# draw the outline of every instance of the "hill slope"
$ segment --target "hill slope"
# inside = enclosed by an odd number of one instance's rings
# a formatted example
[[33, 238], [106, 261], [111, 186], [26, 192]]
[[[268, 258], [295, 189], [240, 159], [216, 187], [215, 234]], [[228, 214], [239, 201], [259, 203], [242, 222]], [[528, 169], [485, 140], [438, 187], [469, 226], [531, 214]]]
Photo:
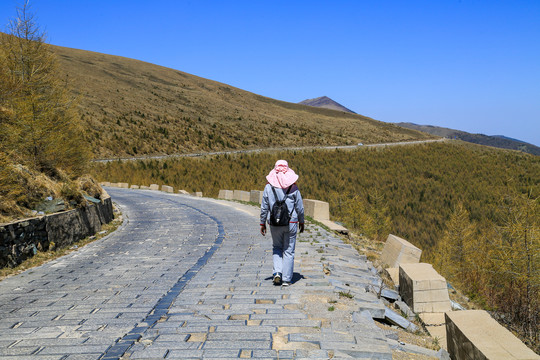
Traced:
[[338, 113], [331, 110], [284, 102], [261, 96], [236, 88], [179, 71], [131, 59], [85, 51], [53, 46], [60, 59], [60, 68], [68, 76], [71, 87], [80, 98], [80, 109], [86, 128], [86, 138], [92, 145], [95, 157], [136, 156], [146, 154], [167, 154], [230, 149], [317, 145], [341, 145], [345, 144], [387, 142], [430, 138], [427, 134], [381, 122], [355, 114]]
[[322, 96], [322, 97], [315, 98], [313, 99], [309, 99], [299, 102], [299, 104], [307, 105], [309, 106], [325, 108], [335, 110], [356, 114], [355, 112], [347, 108], [331, 99], [326, 96]]
[[419, 125], [411, 123], [397, 123], [397, 125], [410, 129], [422, 131], [434, 135], [442, 137], [453, 138], [477, 144], [490, 146], [494, 147], [521, 151], [536, 155], [540, 155], [540, 147], [518, 140], [499, 135], [491, 136], [480, 134], [473, 134], [463, 131], [429, 125]]

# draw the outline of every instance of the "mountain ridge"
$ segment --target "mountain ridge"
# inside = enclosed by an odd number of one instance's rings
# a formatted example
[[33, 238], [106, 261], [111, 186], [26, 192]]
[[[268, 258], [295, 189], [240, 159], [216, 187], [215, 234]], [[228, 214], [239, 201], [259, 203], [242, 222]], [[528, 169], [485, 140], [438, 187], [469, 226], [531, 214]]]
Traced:
[[496, 135], [474, 134], [459, 130], [431, 125], [420, 125], [408, 122], [395, 123], [395, 124], [406, 128], [425, 132], [437, 136], [456, 139], [477, 144], [495, 147], [505, 149], [516, 150], [535, 155], [540, 155], [540, 147], [526, 142], [501, 135]]
[[330, 98], [326, 96], [322, 96], [316, 98], [303, 100], [298, 104], [308, 105], [308, 106], [324, 108], [340, 111], [356, 114], [357, 113], [353, 111], [338, 103]]

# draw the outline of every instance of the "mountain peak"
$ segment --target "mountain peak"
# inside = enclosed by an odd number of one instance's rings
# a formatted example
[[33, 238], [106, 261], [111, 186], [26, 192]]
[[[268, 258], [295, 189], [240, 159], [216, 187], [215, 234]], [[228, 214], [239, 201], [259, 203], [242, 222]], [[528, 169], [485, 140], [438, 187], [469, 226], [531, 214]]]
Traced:
[[321, 96], [323, 97], [319, 97], [311, 99], [307, 99], [298, 103], [301, 104], [316, 107], [320, 107], [335, 110], [347, 112], [356, 114], [355, 112], [347, 108], [326, 96]]

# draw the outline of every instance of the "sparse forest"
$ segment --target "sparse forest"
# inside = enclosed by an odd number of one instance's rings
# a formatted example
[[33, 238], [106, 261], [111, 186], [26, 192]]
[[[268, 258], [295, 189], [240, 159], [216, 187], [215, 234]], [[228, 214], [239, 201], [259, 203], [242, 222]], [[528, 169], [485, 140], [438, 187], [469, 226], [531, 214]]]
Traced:
[[99, 180], [144, 185], [152, 183], [165, 184], [190, 191], [202, 191], [206, 196], [215, 197], [220, 189], [236, 189], [243, 190], [262, 189], [266, 183], [265, 176], [278, 158], [287, 159], [300, 178], [298, 183], [304, 197], [329, 201], [333, 220], [343, 222], [348, 227], [373, 239], [385, 239], [389, 232], [403, 237], [423, 249], [423, 261], [430, 262], [455, 286], [463, 291], [476, 302], [485, 307], [538, 351], [538, 337], [540, 269], [540, 212], [540, 157], [510, 151], [499, 150], [458, 142], [382, 148], [360, 148], [356, 150], [321, 150], [196, 158], [101, 163], [92, 165], [94, 174]]

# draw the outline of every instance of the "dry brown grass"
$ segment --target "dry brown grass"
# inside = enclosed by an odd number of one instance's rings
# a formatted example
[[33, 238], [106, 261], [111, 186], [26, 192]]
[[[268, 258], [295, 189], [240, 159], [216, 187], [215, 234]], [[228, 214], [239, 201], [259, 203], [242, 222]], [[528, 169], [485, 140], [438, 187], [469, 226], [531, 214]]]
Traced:
[[63, 199], [67, 209], [86, 205], [84, 194], [100, 199], [103, 190], [95, 180], [89, 175], [84, 175], [74, 180], [70, 179], [61, 169], [56, 171], [57, 178], [50, 177], [46, 174], [30, 168], [18, 162], [13, 155], [0, 152], [0, 224], [7, 223], [21, 219], [36, 216], [38, 205], [42, 203], [49, 197], [56, 199]]
[[110, 157], [138, 156], [148, 154], [166, 154], [233, 149], [320, 145], [337, 145], [401, 141], [430, 138], [427, 134], [381, 122], [359, 115], [279, 101], [261, 96], [236, 88], [175, 70], [131, 59], [85, 51], [58, 47], [52, 47], [59, 57], [61, 70], [68, 76], [71, 86], [80, 98], [80, 111], [86, 131], [85, 136], [97, 158]]

